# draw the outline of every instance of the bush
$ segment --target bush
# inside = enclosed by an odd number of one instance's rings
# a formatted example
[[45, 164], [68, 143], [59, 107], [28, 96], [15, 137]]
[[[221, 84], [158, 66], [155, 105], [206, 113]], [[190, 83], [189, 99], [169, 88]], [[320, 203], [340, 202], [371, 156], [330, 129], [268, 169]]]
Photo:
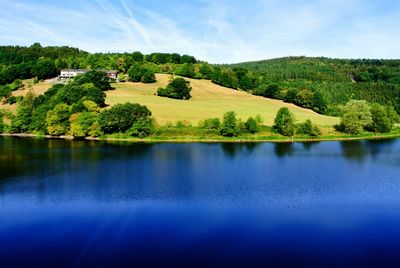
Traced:
[[232, 137], [238, 135], [238, 128], [236, 116], [236, 113], [232, 111], [225, 113], [223, 119], [222, 127], [220, 132], [222, 136]]
[[258, 132], [259, 131], [259, 127], [256, 120], [252, 117], [249, 117], [245, 123], [244, 126], [244, 132], [254, 134]]
[[89, 135], [90, 128], [91, 128], [93, 124], [97, 119], [97, 117], [95, 113], [91, 112], [84, 112], [80, 113], [71, 115], [69, 119], [70, 123], [70, 133], [72, 136], [79, 137], [85, 137]]
[[131, 128], [136, 121], [140, 118], [148, 118], [151, 116], [151, 112], [146, 106], [142, 106], [138, 104], [134, 103], [126, 103], [124, 104], [118, 104], [107, 110], [102, 111], [99, 116], [99, 121], [102, 131], [106, 133], [125, 132]]
[[159, 88], [157, 92], [158, 97], [159, 96], [168, 97], [170, 98], [187, 100], [191, 98], [190, 92], [191, 92], [190, 82], [182, 78], [175, 78], [170, 82], [166, 88]]
[[295, 118], [293, 114], [291, 113], [287, 107], [283, 107], [278, 110], [275, 120], [273, 128], [280, 134], [286, 136], [292, 136], [294, 135], [295, 125]]
[[207, 119], [200, 123], [200, 127], [205, 129], [214, 130], [219, 130], [221, 127], [221, 122], [219, 118], [209, 118], [211, 119]]
[[148, 117], [142, 117], [137, 120], [128, 131], [128, 133], [132, 136], [142, 138], [146, 137], [150, 135], [154, 132], [154, 124], [152, 119]]
[[315, 137], [321, 135], [321, 133], [320, 129], [316, 126], [312, 124], [311, 120], [307, 119], [306, 122], [303, 123], [298, 125], [297, 130], [297, 134], [302, 134]]
[[155, 72], [153, 70], [147, 69], [149, 70], [146, 70], [141, 78], [141, 82], [144, 83], [152, 83], [156, 82]]

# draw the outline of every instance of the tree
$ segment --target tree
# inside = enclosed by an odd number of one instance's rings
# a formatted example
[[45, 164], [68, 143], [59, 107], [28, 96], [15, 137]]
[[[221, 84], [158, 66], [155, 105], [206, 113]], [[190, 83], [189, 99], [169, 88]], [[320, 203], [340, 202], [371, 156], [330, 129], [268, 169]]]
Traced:
[[192, 78], [194, 78], [196, 75], [195, 69], [193, 64], [185, 63], [183, 64], [182, 64], [176, 69], [175, 74], [181, 76]]
[[34, 108], [34, 104], [35, 94], [30, 90], [23, 98], [18, 104], [16, 116], [13, 119], [11, 123], [11, 128], [13, 132], [18, 132], [23, 133], [28, 132], [32, 119], [32, 115]]
[[385, 107], [378, 104], [373, 104], [371, 107], [371, 114], [372, 120], [371, 124], [367, 126], [367, 130], [378, 133], [386, 133], [391, 131], [394, 123], [390, 117], [386, 108]]
[[342, 113], [341, 122], [341, 128], [345, 133], [354, 134], [359, 134], [364, 128], [372, 123], [371, 108], [365, 100], [352, 100], [347, 103], [343, 109]]
[[259, 127], [256, 120], [252, 117], [249, 117], [245, 123], [244, 128], [245, 128], [245, 132], [253, 134], [257, 133], [259, 131]]
[[205, 119], [200, 125], [202, 128], [212, 130], [219, 130], [221, 127], [221, 122], [219, 118], [211, 118], [209, 119]]
[[298, 134], [304, 134], [310, 136], [319, 136], [321, 133], [320, 129], [316, 126], [312, 124], [311, 120], [307, 119], [304, 123], [300, 124], [299, 125], [296, 132]]
[[39, 60], [33, 65], [32, 70], [32, 74], [38, 78], [39, 80], [43, 79], [52, 78], [57, 76], [57, 69], [55, 65], [54, 61], [50, 60]]
[[136, 103], [126, 103], [124, 104], [118, 104], [114, 106], [109, 109], [102, 111], [99, 116], [99, 121], [102, 131], [106, 133], [125, 132], [131, 128], [135, 122], [141, 118], [148, 118], [151, 116], [151, 112], [146, 106], [142, 106]]
[[147, 69], [144, 73], [142, 77], [141, 78], [141, 82], [144, 83], [152, 83], [156, 82], [155, 72], [153, 70], [149, 69]]
[[88, 136], [92, 126], [96, 121], [97, 120], [97, 116], [95, 112], [81, 112], [83, 113], [79, 113], [71, 115], [69, 119], [70, 123], [70, 133], [72, 136], [79, 137], [84, 137]]
[[229, 137], [237, 136], [238, 134], [238, 128], [237, 130], [238, 125], [237, 124], [236, 113], [232, 111], [225, 113], [223, 119], [221, 131], [220, 130], [221, 135]]
[[84, 74], [78, 75], [80, 76], [75, 77], [73, 83], [77, 85], [81, 85], [89, 83], [93, 84], [96, 87], [102, 91], [112, 90], [111, 89], [113, 88], [111, 86], [109, 77], [107, 77], [105, 73], [106, 72], [93, 70], [88, 72]]
[[63, 103], [56, 105], [54, 109], [47, 112], [46, 119], [46, 121], [47, 133], [54, 136], [62, 135], [66, 133], [67, 133], [69, 125], [70, 107], [66, 104]]
[[3, 133], [4, 131], [5, 126], [4, 121], [4, 115], [2, 111], [0, 109], [0, 133]]
[[295, 118], [293, 113], [291, 113], [287, 107], [283, 107], [278, 110], [278, 111], [274, 121], [274, 126], [273, 126], [276, 131], [282, 135], [287, 136], [292, 136], [294, 135], [295, 125]]
[[166, 88], [159, 88], [156, 95], [160, 96], [172, 98], [177, 99], [182, 99], [187, 100], [191, 98], [190, 94], [191, 90], [190, 82], [182, 78], [175, 78], [168, 84]]

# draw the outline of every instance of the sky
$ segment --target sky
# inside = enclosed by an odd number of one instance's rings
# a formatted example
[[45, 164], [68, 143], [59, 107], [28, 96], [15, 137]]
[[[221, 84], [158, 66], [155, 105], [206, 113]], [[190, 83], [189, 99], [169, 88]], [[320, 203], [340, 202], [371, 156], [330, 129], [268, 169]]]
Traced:
[[323, 56], [337, 58], [400, 58], [400, 0], [230, 0], [69, 0], [65, 1], [35, 0], [0, 0], [0, 45], [19, 45], [28, 46], [39, 41], [43, 46], [64, 45], [76, 47], [89, 52], [127, 52], [140, 51], [144, 53], [159, 52], [173, 52], [192, 55], [199, 59], [214, 63], [231, 63], [289, 56]]

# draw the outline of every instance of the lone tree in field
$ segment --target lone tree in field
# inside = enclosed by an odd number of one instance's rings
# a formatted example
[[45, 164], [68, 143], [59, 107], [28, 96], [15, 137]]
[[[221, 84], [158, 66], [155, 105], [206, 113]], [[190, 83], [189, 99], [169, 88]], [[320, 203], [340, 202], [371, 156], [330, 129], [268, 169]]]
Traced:
[[295, 117], [293, 113], [291, 113], [287, 107], [283, 107], [279, 109], [279, 110], [274, 121], [274, 126], [273, 126], [276, 131], [282, 135], [287, 136], [292, 136], [294, 135], [295, 127]]
[[170, 82], [166, 88], [159, 88], [157, 91], [157, 95], [160, 96], [172, 98], [176, 99], [180, 99], [187, 100], [191, 98], [190, 94], [191, 90], [190, 82], [182, 78], [175, 78]]
[[237, 136], [238, 134], [238, 127], [237, 122], [236, 113], [232, 111], [225, 113], [223, 118], [222, 127], [220, 131], [221, 135], [229, 137]]
[[347, 103], [343, 109], [343, 113], [341, 119], [340, 129], [342, 129], [345, 133], [354, 134], [359, 134], [363, 129], [365, 127], [371, 124], [372, 122], [371, 108], [365, 100], [352, 100]]

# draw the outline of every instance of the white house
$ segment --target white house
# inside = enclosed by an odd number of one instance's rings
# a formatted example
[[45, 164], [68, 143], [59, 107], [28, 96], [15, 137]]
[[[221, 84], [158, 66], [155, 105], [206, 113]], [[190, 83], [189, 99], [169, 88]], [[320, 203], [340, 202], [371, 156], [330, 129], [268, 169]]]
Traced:
[[62, 79], [68, 79], [76, 77], [78, 75], [83, 74], [87, 72], [88, 72], [88, 70], [82, 69], [62, 69], [59, 78]]

